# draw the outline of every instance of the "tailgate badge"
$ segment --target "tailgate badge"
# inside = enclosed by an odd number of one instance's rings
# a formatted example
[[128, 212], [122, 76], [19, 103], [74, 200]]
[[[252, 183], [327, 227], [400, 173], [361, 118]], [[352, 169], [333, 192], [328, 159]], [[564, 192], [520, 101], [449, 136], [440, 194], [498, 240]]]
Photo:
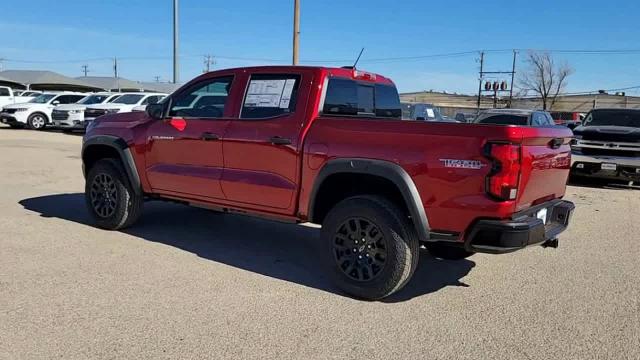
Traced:
[[480, 169], [488, 165], [478, 160], [473, 160], [451, 159], [439, 159], [444, 165], [444, 167], [451, 168], [475, 169]]

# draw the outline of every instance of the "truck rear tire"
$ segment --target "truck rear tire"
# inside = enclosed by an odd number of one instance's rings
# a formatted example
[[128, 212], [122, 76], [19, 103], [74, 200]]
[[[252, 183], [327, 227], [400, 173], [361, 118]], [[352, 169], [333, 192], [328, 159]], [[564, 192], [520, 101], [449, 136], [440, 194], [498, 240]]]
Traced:
[[128, 227], [138, 219], [142, 210], [144, 199], [143, 195], [133, 189], [128, 179], [125, 171], [120, 162], [115, 159], [102, 159], [97, 162], [91, 168], [86, 179], [85, 190], [85, 199], [88, 210], [96, 222], [97, 226], [104, 229], [112, 230], [116, 230]]
[[334, 206], [325, 219], [322, 228], [322, 239], [323, 253], [335, 284], [346, 293], [355, 297], [370, 300], [382, 299], [396, 292], [406, 285], [417, 267], [419, 256], [419, 241], [414, 228], [405, 213], [387, 199], [377, 196], [356, 196], [344, 200]]
[[437, 243], [426, 243], [425, 246], [431, 255], [437, 258], [448, 260], [461, 260], [466, 258], [474, 254], [474, 252], [470, 252], [461, 247], [449, 246]]

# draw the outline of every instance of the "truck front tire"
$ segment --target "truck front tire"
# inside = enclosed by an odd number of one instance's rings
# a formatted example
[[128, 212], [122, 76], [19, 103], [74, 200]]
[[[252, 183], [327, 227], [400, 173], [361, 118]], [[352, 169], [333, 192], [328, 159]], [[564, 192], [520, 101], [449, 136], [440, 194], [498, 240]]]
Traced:
[[128, 227], [138, 219], [141, 213], [144, 199], [142, 194], [133, 189], [121, 164], [117, 159], [102, 159], [95, 163], [91, 168], [86, 179], [85, 190], [85, 199], [88, 210], [96, 222], [97, 226], [104, 229], [112, 230], [116, 230]]
[[370, 300], [382, 299], [396, 292], [406, 285], [417, 267], [419, 255], [419, 241], [414, 228], [405, 213], [387, 199], [377, 196], [356, 196], [341, 201], [329, 212], [322, 226], [322, 244], [326, 261], [335, 284], [346, 293], [355, 297]]

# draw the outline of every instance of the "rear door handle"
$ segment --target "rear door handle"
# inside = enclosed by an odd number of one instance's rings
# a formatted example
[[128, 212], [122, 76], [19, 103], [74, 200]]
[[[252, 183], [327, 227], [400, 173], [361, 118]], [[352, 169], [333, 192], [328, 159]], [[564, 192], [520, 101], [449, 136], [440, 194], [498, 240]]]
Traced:
[[269, 140], [271, 144], [276, 145], [289, 145], [293, 142], [290, 139], [281, 137], [279, 136], [274, 136], [269, 139]]
[[219, 136], [215, 134], [209, 132], [205, 132], [201, 135], [201, 139], [205, 141], [208, 141], [219, 140]]

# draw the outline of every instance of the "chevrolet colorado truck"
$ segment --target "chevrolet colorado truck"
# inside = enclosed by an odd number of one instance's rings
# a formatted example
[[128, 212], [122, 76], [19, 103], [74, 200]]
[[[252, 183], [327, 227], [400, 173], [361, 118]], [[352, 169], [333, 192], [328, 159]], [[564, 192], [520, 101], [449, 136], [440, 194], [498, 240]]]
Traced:
[[572, 167], [571, 174], [574, 176], [626, 181], [631, 183], [640, 181], [640, 109], [593, 109], [585, 118], [583, 125], [573, 128], [575, 139], [572, 145]]
[[337, 286], [349, 295], [365, 299], [381, 299], [401, 289], [408, 282], [417, 266], [421, 244], [437, 257], [459, 259], [476, 252], [507, 253], [532, 245], [557, 246], [557, 235], [567, 228], [574, 205], [563, 199], [571, 160], [570, 148], [571, 130], [560, 126], [538, 127], [401, 120], [399, 95], [391, 79], [352, 68], [269, 66], [212, 71], [191, 81], [158, 104], [149, 104], [145, 112], [103, 115], [90, 124], [83, 139], [82, 158], [86, 181], [85, 194], [87, 207], [99, 228], [119, 229], [132, 225], [141, 214], [144, 200], [162, 199], [223, 212], [244, 214], [293, 223], [306, 222], [321, 224], [322, 258]]

